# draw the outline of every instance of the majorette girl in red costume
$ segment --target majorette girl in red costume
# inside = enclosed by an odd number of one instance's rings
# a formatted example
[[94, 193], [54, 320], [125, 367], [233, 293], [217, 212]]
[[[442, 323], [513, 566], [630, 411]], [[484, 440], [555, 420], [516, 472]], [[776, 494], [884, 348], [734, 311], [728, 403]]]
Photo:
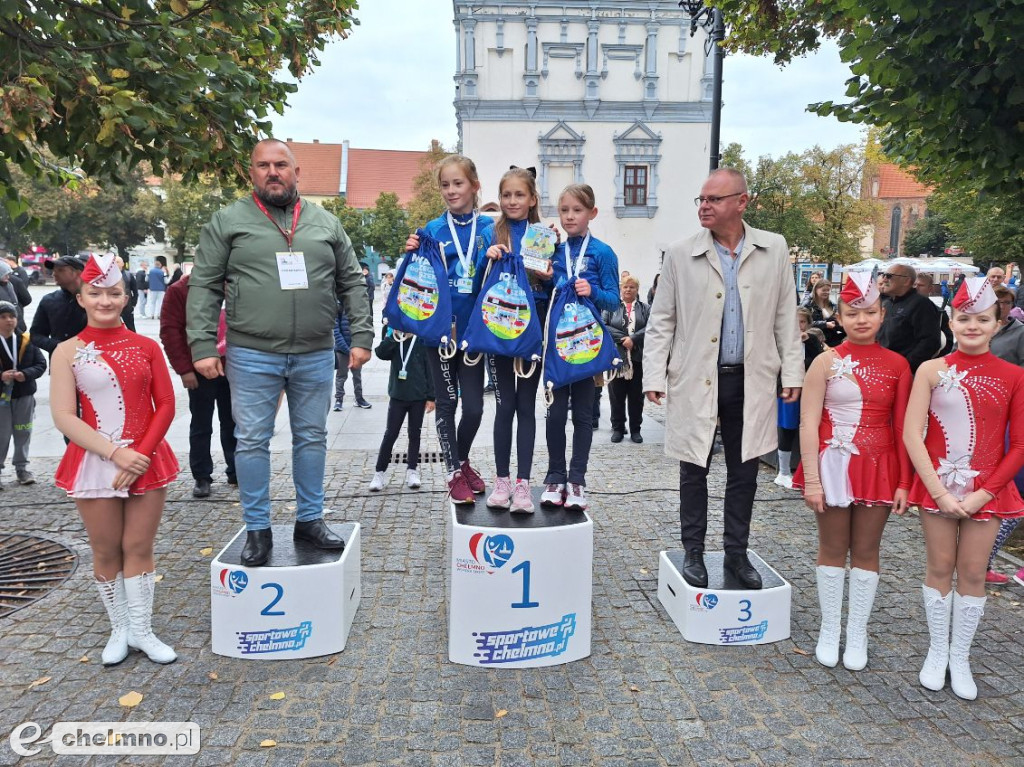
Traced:
[[[951, 326], [958, 349], [945, 357], [923, 363], [917, 371], [905, 422], [904, 439], [917, 474], [911, 487], [909, 503], [920, 507], [927, 554], [927, 569], [923, 592], [931, 644], [919, 678], [923, 686], [934, 691], [943, 688], [948, 666], [953, 692], [961, 698], [975, 699], [978, 691], [969, 666], [969, 651], [986, 602], [984, 581], [989, 553], [999, 527], [999, 519], [1024, 515], [1024, 503], [1012, 480], [1024, 463], [1024, 369], [991, 355], [988, 344], [999, 328], [998, 305], [990, 282], [981, 277], [965, 279], [952, 302]], [[951, 585], [956, 571], [956, 591]]]
[[154, 541], [166, 498], [166, 486], [176, 478], [179, 466], [173, 452], [164, 439], [174, 415], [174, 392], [162, 351], [155, 341], [128, 331], [120, 319], [129, 296], [113, 255], [93, 256], [83, 271], [77, 299], [86, 312], [87, 326], [80, 334], [58, 345], [52, 356], [51, 408], [55, 425], [71, 441], [55, 475], [56, 484], [73, 498], [87, 531], [94, 562], [94, 576], [113, 631], [102, 653], [103, 665], [115, 665], [125, 659], [129, 647], [143, 651], [154, 662], [169, 663], [177, 659], [173, 649], [156, 638], [151, 627], [154, 585]]
[[801, 398], [800, 440], [802, 460], [793, 484], [803, 488], [806, 505], [815, 512], [820, 537], [816, 576], [822, 618], [815, 658], [828, 668], [838, 664], [846, 560], [850, 558], [850, 582], [844, 667], [859, 671], [867, 665], [867, 627], [879, 579], [879, 546], [889, 512], [904, 513], [912, 469], [902, 441], [902, 426], [913, 377], [904, 357], [883, 348], [875, 340], [885, 314], [873, 273], [851, 273], [839, 297], [837, 318], [847, 336], [842, 344], [818, 356], [809, 368]]

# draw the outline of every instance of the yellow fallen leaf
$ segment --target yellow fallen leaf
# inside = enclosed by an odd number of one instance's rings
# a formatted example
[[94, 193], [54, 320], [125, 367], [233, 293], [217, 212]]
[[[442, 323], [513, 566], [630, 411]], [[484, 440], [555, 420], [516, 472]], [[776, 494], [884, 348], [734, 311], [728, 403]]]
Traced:
[[154, 582], [159, 582], [163, 580], [164, 578], [163, 574], [159, 574], [154, 577]]
[[503, 709], [496, 711], [495, 718], [499, 718], [499, 719], [504, 717], [508, 714], [508, 710]]
[[214, 548], [210, 547], [206, 547], [206, 548], [201, 549], [199, 553], [204, 556], [208, 556], [212, 554]]
[[122, 696], [118, 699], [119, 704], [125, 707], [129, 707], [129, 708], [137, 706], [143, 699], [143, 695], [135, 691], [132, 691]]
[[640, 688], [634, 685], [631, 685], [629, 689], [633, 692], [640, 692]]
[[275, 692], [269, 696], [269, 699], [274, 700], [281, 700], [285, 698], [285, 692]]
[[810, 656], [811, 652], [802, 649], [798, 647], [794, 647], [793, 650], [794, 653], [804, 656]]
[[81, 663], [86, 663], [90, 662], [90, 660], [87, 655], [83, 656], [79, 659], [80, 664]]
[[208, 675], [210, 680], [216, 681], [219, 677], [217, 673], [215, 672], [210, 672]]
[[45, 676], [35, 680], [29, 685], [29, 689], [35, 687], [40, 686], [46, 683], [53, 678], [50, 676]]
[[275, 747], [277, 744], [275, 740], [271, 739], [266, 739], [260, 742], [260, 748], [268, 748]]
[[643, 574], [648, 574], [649, 571], [648, 570], [644, 568], [640, 568], [640, 573]]
[[328, 666], [333, 666], [336, 662], [337, 660], [337, 656], [335, 656], [330, 659], [327, 663]]

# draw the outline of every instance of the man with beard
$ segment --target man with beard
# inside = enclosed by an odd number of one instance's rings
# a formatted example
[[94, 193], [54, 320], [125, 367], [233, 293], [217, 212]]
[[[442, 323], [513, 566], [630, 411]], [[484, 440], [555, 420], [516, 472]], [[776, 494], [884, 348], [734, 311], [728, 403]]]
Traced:
[[[326, 425], [333, 387], [334, 357], [333, 328], [339, 300], [348, 314], [353, 332], [349, 366], [356, 370], [369, 359], [374, 334], [364, 278], [349, 239], [337, 218], [317, 205], [300, 200], [297, 187], [301, 172], [289, 147], [282, 141], [268, 138], [255, 145], [249, 170], [254, 193], [218, 211], [202, 230], [189, 285], [186, 315], [189, 341], [195, 370], [209, 380], [227, 374], [237, 437], [235, 465], [247, 534], [240, 561], [246, 567], [266, 564], [272, 545], [270, 522], [270, 444], [280, 394], [287, 393], [293, 447], [292, 468], [297, 502], [294, 537], [325, 549], [343, 549], [344, 543], [323, 521]], [[217, 347], [218, 319], [223, 302], [227, 301], [225, 364]]]

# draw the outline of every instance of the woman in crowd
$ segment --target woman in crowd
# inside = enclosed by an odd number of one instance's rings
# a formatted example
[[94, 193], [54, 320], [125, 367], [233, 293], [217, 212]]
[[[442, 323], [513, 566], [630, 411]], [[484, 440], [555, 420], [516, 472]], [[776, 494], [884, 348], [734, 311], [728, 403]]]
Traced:
[[820, 329], [824, 333], [826, 345], [833, 348], [839, 345], [847, 337], [836, 315], [836, 307], [831, 298], [832, 285], [829, 281], [822, 279], [815, 284], [809, 300], [806, 305], [811, 311], [811, 327]]
[[618, 348], [623, 365], [614, 379], [608, 384], [612, 431], [611, 442], [617, 443], [622, 441], [626, 432], [627, 412], [630, 438], [635, 443], [642, 443], [641, 427], [643, 418], [644, 395], [642, 388], [643, 369], [642, 364], [643, 345], [646, 327], [650, 312], [649, 306], [639, 300], [639, 282], [634, 276], [627, 276], [620, 281], [620, 292], [621, 300], [617, 309], [611, 312], [603, 311], [603, 320]]

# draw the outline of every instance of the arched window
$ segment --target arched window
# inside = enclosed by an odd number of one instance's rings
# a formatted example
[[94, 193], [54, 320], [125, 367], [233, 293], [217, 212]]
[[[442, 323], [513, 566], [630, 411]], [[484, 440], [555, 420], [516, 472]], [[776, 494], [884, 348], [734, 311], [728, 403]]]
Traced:
[[890, 255], [895, 256], [899, 255], [900, 240], [902, 213], [902, 205], [896, 204], [892, 211], [889, 246]]

